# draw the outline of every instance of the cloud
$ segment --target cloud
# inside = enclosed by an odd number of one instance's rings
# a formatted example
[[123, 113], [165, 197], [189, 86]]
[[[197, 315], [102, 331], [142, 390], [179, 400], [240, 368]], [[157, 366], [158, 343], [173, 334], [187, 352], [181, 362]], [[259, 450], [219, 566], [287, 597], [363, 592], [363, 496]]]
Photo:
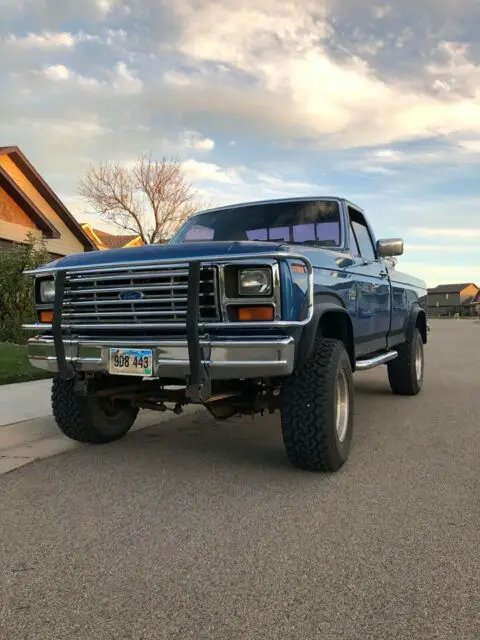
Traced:
[[12, 45], [23, 48], [36, 48], [45, 49], [68, 48], [73, 48], [77, 42], [77, 38], [70, 33], [66, 32], [50, 32], [46, 31], [38, 34], [34, 33], [29, 33], [25, 36], [17, 36], [13, 34], [9, 34], [6, 39], [6, 43]]
[[184, 144], [187, 148], [191, 148], [200, 151], [212, 151], [215, 146], [215, 142], [210, 138], [205, 138], [196, 132], [189, 131], [185, 131], [182, 136]]
[[[432, 238], [466, 239], [471, 239], [480, 238], [480, 227], [468, 228], [460, 228], [456, 227], [446, 228], [437, 228], [413, 227], [409, 229], [410, 235]], [[478, 250], [480, 254], [480, 246]]]
[[318, 194], [319, 190], [318, 185], [306, 181], [296, 180], [287, 174], [278, 172], [273, 173], [257, 172], [251, 172], [244, 170], [248, 175], [245, 181], [255, 183], [267, 195], [273, 195], [277, 197], [299, 195], [311, 195]]
[[397, 270], [401, 272], [405, 272], [416, 276], [424, 280], [429, 288], [442, 284], [464, 282], [472, 282], [480, 286], [480, 267], [475, 265], [451, 265], [447, 267], [440, 262], [438, 263], [411, 261], [403, 257], [398, 261]]
[[54, 135], [63, 136], [74, 138], [90, 138], [109, 133], [113, 133], [113, 131], [99, 124], [98, 122], [85, 120], [73, 121], [70, 120], [66, 121], [58, 120], [51, 123], [50, 130]]
[[[413, 252], [418, 253], [435, 253], [440, 255], [445, 253], [452, 254], [459, 253], [459, 249], [458, 245], [452, 244], [418, 244], [409, 242], [405, 244], [405, 253], [408, 255]], [[477, 254], [480, 258], [480, 247], [477, 245], [463, 245], [462, 243], [461, 250], [462, 254], [467, 253], [472, 253]]]
[[43, 76], [53, 83], [63, 84], [72, 83], [82, 89], [92, 90], [101, 87], [102, 83], [98, 80], [94, 78], [84, 76], [77, 73], [63, 64], [57, 64], [55, 65], [48, 65], [43, 68], [41, 72], [33, 72], [38, 75]]
[[196, 182], [208, 182], [228, 184], [240, 183], [240, 179], [236, 170], [232, 169], [225, 170], [213, 163], [200, 162], [194, 159], [188, 159], [182, 163], [182, 167], [189, 180]]
[[422, 166], [424, 170], [428, 168], [439, 169], [452, 167], [456, 168], [476, 165], [479, 159], [480, 151], [480, 139], [463, 139], [457, 136], [445, 137], [441, 136], [435, 139], [431, 139], [413, 148], [408, 145], [397, 144], [394, 148], [389, 146], [372, 149], [361, 149], [351, 153], [344, 153], [338, 164], [339, 170], [363, 172], [362, 173], [394, 174], [405, 170], [416, 171], [418, 166]]
[[[291, 108], [290, 122], [284, 123], [283, 116], [278, 124], [285, 127], [288, 135], [317, 139], [320, 144], [336, 147], [389, 144], [394, 141], [458, 132], [462, 130], [480, 131], [480, 95], [463, 95], [452, 84], [447, 97], [430, 95], [405, 84], [387, 83], [379, 79], [366, 61], [354, 55], [340, 63], [328, 52], [327, 43], [331, 29], [326, 8], [316, 3], [303, 3], [301, 12], [293, 1], [274, 2], [270, 0], [245, 1], [241, 4], [228, 0], [220, 5], [184, 0], [173, 6], [180, 24], [180, 33], [174, 47], [203, 72], [203, 87], [212, 80], [219, 97], [219, 108], [224, 108], [224, 101], [228, 98], [215, 80], [219, 73], [218, 65], [225, 65], [232, 77], [241, 73], [259, 93], [274, 95], [279, 103], [286, 102]], [[454, 71], [464, 78], [471, 77], [474, 84], [480, 72], [480, 67], [467, 59], [468, 50], [449, 47], [445, 44], [443, 52], [450, 56], [447, 70], [432, 65], [425, 70], [433, 83]], [[176, 82], [188, 84], [186, 76], [176, 73]], [[241, 115], [241, 99], [236, 110]], [[269, 115], [275, 120], [275, 111]]]
[[372, 15], [375, 20], [380, 20], [384, 18], [386, 16], [392, 11], [392, 7], [389, 5], [380, 5], [372, 7], [371, 12]]
[[465, 140], [464, 140], [459, 143], [459, 146], [466, 150], [466, 151], [472, 153], [470, 154], [479, 155], [480, 153], [480, 138], [477, 139]]
[[46, 77], [54, 81], [64, 81], [68, 80], [71, 76], [70, 70], [64, 65], [59, 64], [57, 65], [49, 65], [44, 68], [43, 72]]
[[135, 75], [125, 62], [120, 61], [116, 63], [114, 68], [105, 72], [104, 79], [99, 79], [82, 75], [62, 64], [50, 65], [45, 66], [41, 73], [50, 80], [56, 82], [65, 82], [69, 81], [76, 84], [80, 87], [86, 89], [97, 89], [101, 88], [105, 91], [112, 91], [118, 94], [128, 95], [126, 96], [142, 93], [144, 86], [143, 81]]
[[[79, 209], [75, 197], [77, 181], [92, 160], [128, 161], [143, 152], [179, 157], [190, 180], [213, 205], [297, 195], [341, 194], [364, 206], [378, 236], [404, 235], [408, 254], [400, 262], [422, 276], [452, 279], [448, 268], [475, 269], [478, 216], [480, 205], [477, 170], [480, 148], [480, 51], [475, 26], [480, 19], [480, 5], [472, 0], [405, 0], [401, 3], [354, 0], [251, 0], [212, 2], [205, 0], [47, 0], [0, 0], [0, 24], [7, 37], [0, 41], [0, 74], [3, 92], [0, 104], [0, 139], [18, 144], [62, 197]], [[453, 279], [471, 279], [463, 272]]]
[[129, 94], [135, 94], [143, 92], [143, 81], [137, 77], [135, 75], [129, 68], [125, 62], [121, 61], [115, 65], [114, 72], [112, 75], [113, 87], [118, 93]]
[[96, 0], [96, 4], [98, 8], [99, 11], [103, 17], [105, 17], [112, 11], [113, 7], [117, 4], [117, 0]]
[[441, 41], [437, 48], [437, 55], [440, 60], [432, 62], [426, 66], [426, 72], [433, 78], [433, 88], [438, 89], [439, 93], [452, 94], [457, 94], [462, 93], [476, 98], [477, 90], [480, 79], [480, 67], [469, 59], [469, 44], [450, 41]]

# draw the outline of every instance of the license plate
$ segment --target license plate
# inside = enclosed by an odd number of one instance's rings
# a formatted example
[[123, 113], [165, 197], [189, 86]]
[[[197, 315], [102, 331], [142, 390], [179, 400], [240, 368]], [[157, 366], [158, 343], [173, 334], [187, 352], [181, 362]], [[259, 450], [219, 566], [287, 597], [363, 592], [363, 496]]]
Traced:
[[152, 376], [153, 351], [150, 349], [110, 348], [109, 374], [121, 375]]

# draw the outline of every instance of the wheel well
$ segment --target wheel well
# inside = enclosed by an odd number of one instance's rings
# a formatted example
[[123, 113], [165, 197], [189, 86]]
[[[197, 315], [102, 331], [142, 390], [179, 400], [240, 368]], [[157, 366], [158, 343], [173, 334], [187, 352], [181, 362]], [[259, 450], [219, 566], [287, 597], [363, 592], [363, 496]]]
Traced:
[[419, 330], [422, 337], [422, 340], [425, 345], [427, 342], [427, 323], [426, 316], [425, 312], [421, 311], [420, 311], [417, 316], [415, 325], [418, 330]]
[[349, 356], [353, 370], [355, 366], [355, 355], [353, 329], [351, 321], [348, 315], [343, 312], [331, 311], [327, 311], [320, 318], [318, 329], [323, 337], [335, 339], [342, 341]]

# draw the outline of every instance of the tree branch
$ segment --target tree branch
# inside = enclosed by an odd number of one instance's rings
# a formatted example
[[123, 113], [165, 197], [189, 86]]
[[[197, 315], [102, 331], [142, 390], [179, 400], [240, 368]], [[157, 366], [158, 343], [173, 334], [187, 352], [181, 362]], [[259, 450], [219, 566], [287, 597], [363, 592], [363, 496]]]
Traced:
[[91, 165], [86, 174], [79, 182], [79, 191], [96, 213], [117, 227], [140, 235], [144, 243], [154, 243], [166, 238], [173, 233], [184, 220], [196, 210], [194, 202], [195, 193], [193, 187], [186, 180], [179, 160], [163, 158], [157, 161], [150, 154], [140, 156], [133, 166], [128, 168], [112, 162], [101, 163], [97, 166]]

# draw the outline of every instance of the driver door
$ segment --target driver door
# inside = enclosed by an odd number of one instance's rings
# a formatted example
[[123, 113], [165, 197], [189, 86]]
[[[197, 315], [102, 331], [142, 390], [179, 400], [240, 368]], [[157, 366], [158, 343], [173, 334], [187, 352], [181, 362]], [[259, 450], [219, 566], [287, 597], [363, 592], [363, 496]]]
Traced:
[[356, 297], [355, 338], [357, 355], [360, 356], [387, 348], [387, 338], [390, 327], [390, 312], [391, 308], [390, 287], [387, 270], [382, 260], [377, 257], [373, 237], [362, 213], [349, 205], [348, 210], [348, 216], [351, 258], [353, 262], [348, 270], [352, 276]]

